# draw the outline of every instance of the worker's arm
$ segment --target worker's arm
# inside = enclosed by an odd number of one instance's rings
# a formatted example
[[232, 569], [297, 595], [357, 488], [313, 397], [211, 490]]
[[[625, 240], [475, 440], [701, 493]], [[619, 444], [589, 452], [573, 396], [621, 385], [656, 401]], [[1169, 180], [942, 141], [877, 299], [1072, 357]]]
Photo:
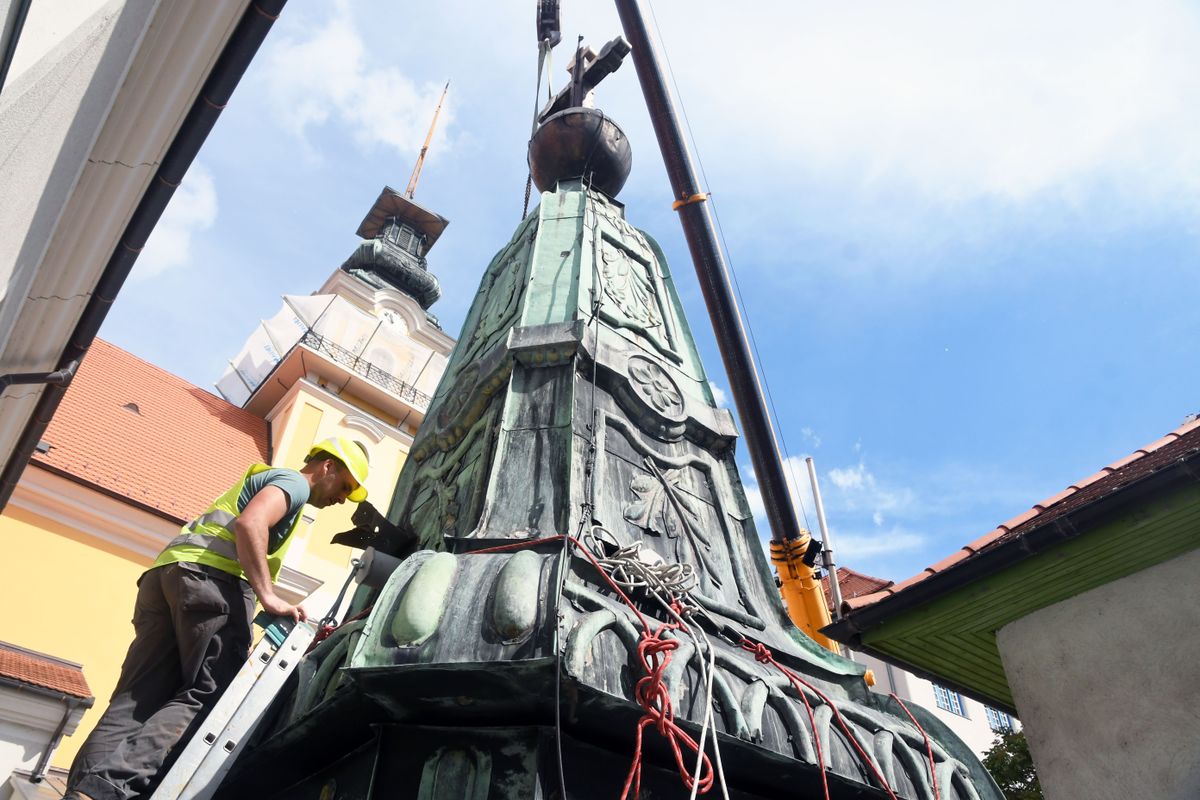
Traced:
[[266, 613], [278, 616], [290, 616], [297, 621], [304, 621], [308, 616], [300, 605], [293, 605], [276, 595], [266, 560], [270, 527], [281, 521], [288, 510], [289, 500], [287, 494], [277, 486], [267, 485], [252, 497], [233, 524], [232, 529], [235, 536], [238, 559], [250, 585]]

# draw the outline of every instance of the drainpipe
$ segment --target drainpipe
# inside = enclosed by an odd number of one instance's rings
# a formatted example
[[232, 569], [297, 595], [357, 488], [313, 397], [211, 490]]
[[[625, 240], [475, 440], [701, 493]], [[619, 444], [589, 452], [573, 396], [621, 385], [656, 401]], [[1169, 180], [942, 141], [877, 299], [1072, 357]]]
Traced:
[[61, 740], [71, 715], [82, 703], [76, 698], [65, 695], [62, 698], [65, 704], [64, 713], [46, 748], [29, 779], [31, 783], [40, 783], [43, 779], [51, 758]]
[[[59, 359], [55, 372], [63, 371], [84, 358], [117, 295], [156, 224], [287, 0], [252, 0], [220, 55], [145, 193], [132, 215]], [[0, 475], [0, 512], [4, 509], [66, 391], [66, 384], [50, 384], [44, 391]]]
[[62, 369], [47, 373], [13, 373], [0, 375], [0, 393], [12, 385], [29, 384], [46, 384], [56, 386], [68, 386], [74, 376], [79, 364], [79, 360], [75, 359]]

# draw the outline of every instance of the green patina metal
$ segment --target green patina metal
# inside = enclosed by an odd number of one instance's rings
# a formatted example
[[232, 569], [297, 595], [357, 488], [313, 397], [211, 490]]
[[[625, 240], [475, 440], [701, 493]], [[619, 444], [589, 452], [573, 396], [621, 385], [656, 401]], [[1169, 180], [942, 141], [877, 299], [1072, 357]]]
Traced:
[[414, 576], [396, 607], [391, 622], [391, 633], [396, 645], [402, 647], [417, 646], [425, 642], [437, 629], [446, 608], [450, 588], [457, 569], [457, 561], [453, 555], [446, 553], [437, 553], [424, 562]]
[[1200, 526], [1200, 488], [1194, 485], [1129, 506], [1114, 518], [1080, 536], [887, 621], [863, 633], [861, 642], [875, 651], [941, 677], [1003, 709], [1015, 712], [1011, 690], [1006, 679], [996, 643], [996, 630], [1035, 611], [1195, 549], [1197, 530]]
[[521, 551], [514, 554], [500, 570], [495, 586], [492, 614], [492, 625], [506, 642], [516, 642], [526, 637], [531, 633], [536, 622], [540, 603], [539, 582], [542, 560], [531, 551]]
[[[354, 603], [371, 611], [363, 625], [334, 634], [307, 656], [287, 711], [236, 776], [242, 791], [258, 790], [258, 765], [302, 786], [355, 785], [367, 751], [375, 754], [371, 796], [528, 798], [559, 796], [557, 765], [563, 758], [571, 799], [618, 797], [642, 710], [633, 700], [643, 633], [640, 621], [576, 547], [566, 547], [561, 536], [590, 533], [621, 545], [639, 544], [648, 557], [693, 567], [698, 581], [690, 596], [703, 608], [711, 652], [680, 633], [665, 679], [678, 723], [697, 735], [706, 711], [700, 665], [713, 661], [714, 723], [735, 797], [818, 796], [824, 762], [833, 799], [885, 797], [873, 770], [884, 776], [900, 798], [934, 798], [924, 736], [893, 701], [867, 690], [861, 666], [824, 650], [795, 629], [785, 613], [749, 510], [734, 456], [736, 432], [730, 412], [715, 404], [662, 250], [625, 220], [623, 205], [577, 180], [560, 180], [489, 264], [450, 360], [398, 482], [388, 514], [391, 524], [417, 534], [424, 549], [402, 562], [379, 591], [360, 590]], [[978, 759], [929, 713], [913, 709], [932, 742], [941, 799], [1000, 800]], [[681, 790], [669, 756], [647, 750], [646, 796], [675, 796]], [[814, 687], [802, 697], [778, 670], [758, 661], [740, 645], [743, 635], [767, 646], [778, 660]], [[668, 620], [660, 604], [635, 592], [635, 600], [652, 627]], [[318, 744], [340, 755], [335, 764], [305, 758]], [[487, 726], [517, 725], [499, 746]]]

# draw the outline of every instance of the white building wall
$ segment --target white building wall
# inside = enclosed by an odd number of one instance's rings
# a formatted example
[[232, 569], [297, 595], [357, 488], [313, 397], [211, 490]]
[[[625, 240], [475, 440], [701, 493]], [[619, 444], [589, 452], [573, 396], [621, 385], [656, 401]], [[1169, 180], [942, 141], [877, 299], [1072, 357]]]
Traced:
[[[850, 655], [855, 662], [863, 665], [874, 672], [876, 683], [872, 690], [885, 695], [894, 693], [907, 704], [914, 703], [930, 711], [949, 727], [972, 751], [981, 756], [990, 749], [997, 736], [989, 724], [984, 705], [974, 700], [962, 696], [961, 701], [964, 717], [938, 707], [932, 682], [868, 655], [852, 651]], [[1020, 727], [1017, 721], [1013, 720], [1015, 727]]]
[[[28, 771], [34, 769], [51, 743], [51, 739], [67, 710], [67, 705], [50, 697], [16, 688], [5, 686], [0, 688], [0, 785], [17, 769]], [[85, 711], [81, 704], [72, 710], [64, 735], [73, 733]]]
[[1196, 550], [1035, 612], [1000, 629], [996, 637], [1004, 667], [1023, 721], [1046, 800], [1102, 800], [1132, 798], [1160, 800], [1195, 800], [1200, 797], [1200, 694], [1193, 671], [1200, 658], [1200, 552]]

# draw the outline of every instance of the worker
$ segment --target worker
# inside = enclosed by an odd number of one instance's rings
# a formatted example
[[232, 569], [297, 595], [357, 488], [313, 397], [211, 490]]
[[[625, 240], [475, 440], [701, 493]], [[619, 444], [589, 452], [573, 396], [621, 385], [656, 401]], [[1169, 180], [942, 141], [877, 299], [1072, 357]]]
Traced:
[[108, 708], [79, 751], [70, 770], [66, 800], [120, 800], [149, 794], [175, 746], [199, 725], [246, 660], [251, 644], [255, 597], [268, 614], [305, 621], [306, 611], [279, 596], [274, 589], [286, 549], [299, 523], [305, 502], [320, 509], [347, 500], [357, 503], [366, 499], [367, 453], [360, 443], [336, 436], [312, 446], [301, 470], [271, 468], [258, 463], [196, 519], [184, 526], [139, 580], [133, 619], [135, 633]]

